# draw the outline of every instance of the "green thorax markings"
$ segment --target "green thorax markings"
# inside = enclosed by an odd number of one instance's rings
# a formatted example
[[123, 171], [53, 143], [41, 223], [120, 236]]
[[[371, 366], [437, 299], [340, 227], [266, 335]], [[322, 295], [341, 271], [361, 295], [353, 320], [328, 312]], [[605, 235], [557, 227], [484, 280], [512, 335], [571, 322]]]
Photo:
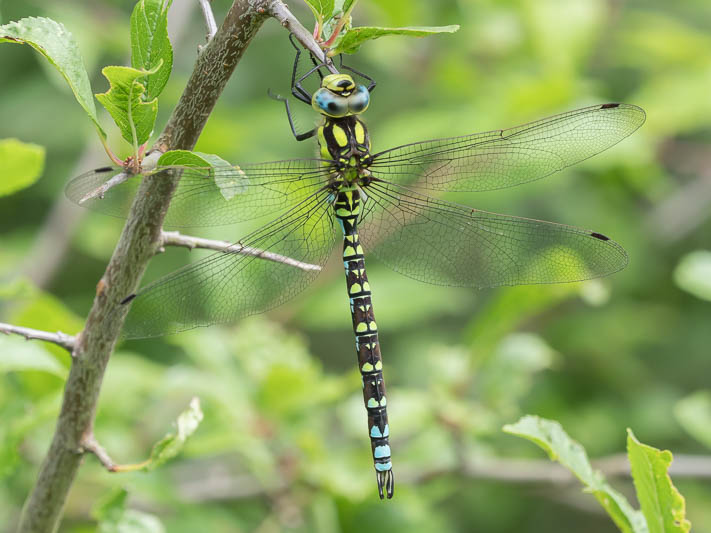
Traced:
[[370, 138], [364, 123], [356, 116], [351, 115], [343, 118], [336, 118], [326, 117], [323, 125], [318, 128], [318, 140], [320, 148], [320, 158], [335, 161], [341, 165], [356, 167], [365, 167], [369, 164], [370, 146]]

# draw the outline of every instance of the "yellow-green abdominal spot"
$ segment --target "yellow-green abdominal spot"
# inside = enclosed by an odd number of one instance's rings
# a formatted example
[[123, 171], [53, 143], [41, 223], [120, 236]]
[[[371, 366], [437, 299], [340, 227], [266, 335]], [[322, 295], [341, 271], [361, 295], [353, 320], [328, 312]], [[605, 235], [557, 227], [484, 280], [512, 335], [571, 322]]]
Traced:
[[374, 398], [370, 398], [367, 403], [367, 407], [370, 408], [385, 407], [387, 402], [385, 397], [383, 397], [379, 402]]

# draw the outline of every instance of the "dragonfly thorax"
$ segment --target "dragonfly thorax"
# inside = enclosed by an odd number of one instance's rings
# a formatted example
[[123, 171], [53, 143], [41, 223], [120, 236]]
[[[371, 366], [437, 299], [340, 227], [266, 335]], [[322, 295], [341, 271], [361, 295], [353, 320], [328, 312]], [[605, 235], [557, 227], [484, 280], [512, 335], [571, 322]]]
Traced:
[[370, 138], [364, 123], [358, 118], [354, 116], [339, 118], [326, 118], [325, 123], [318, 128], [318, 139], [321, 158], [329, 161], [329, 166], [335, 162], [335, 166], [342, 169], [347, 166], [356, 169], [367, 167], [370, 162]]

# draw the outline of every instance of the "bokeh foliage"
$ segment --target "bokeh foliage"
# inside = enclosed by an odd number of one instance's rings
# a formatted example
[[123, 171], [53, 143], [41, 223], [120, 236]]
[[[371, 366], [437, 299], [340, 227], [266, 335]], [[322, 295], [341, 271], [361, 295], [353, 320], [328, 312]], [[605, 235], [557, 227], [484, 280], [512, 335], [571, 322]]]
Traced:
[[[367, 118], [376, 151], [407, 142], [509, 126], [594, 102], [625, 101], [645, 107], [649, 119], [640, 132], [608, 152], [551, 178], [510, 190], [450, 197], [480, 208], [583, 226], [610, 235], [628, 250], [631, 265], [613, 278], [581, 284], [476, 291], [421, 285], [368, 260], [386, 367], [397, 489], [396, 500], [381, 505], [375, 494], [341, 267], [336, 259], [310, 289], [286, 305], [231, 327], [200, 330], [164, 339], [124, 343], [111, 359], [100, 401], [95, 433], [117, 462], [139, 463], [194, 396], [200, 396], [204, 419], [181, 456], [149, 473], [108, 474], [89, 456], [70, 495], [62, 532], [93, 531], [98, 518], [123, 515], [119, 504], [126, 500], [131, 520], [156, 524], [144, 515], [157, 515], [167, 531], [517, 531], [616, 531], [614, 526], [576, 485], [521, 484], [466, 476], [461, 462], [480, 464], [504, 458], [541, 457], [531, 446], [499, 430], [528, 412], [557, 420], [594, 457], [624, 451], [626, 426], [643, 442], [678, 453], [708, 454], [710, 307], [705, 277], [711, 240], [709, 169], [711, 53], [711, 6], [703, 0], [606, 3], [595, 0], [444, 1], [360, 1], [353, 16], [357, 26], [461, 25], [459, 32], [418, 40], [390, 37], [365, 44], [349, 62], [379, 80]], [[45, 246], [67, 247], [63, 262], [39, 288], [23, 279], [41, 269], [47, 256], [32, 251], [69, 177], [105, 161], [88, 156], [99, 148], [92, 126], [64, 83], [29, 47], [0, 45], [0, 118], [0, 139], [12, 137], [47, 148], [44, 176], [31, 187], [0, 200], [0, 295], [3, 321], [50, 330], [78, 332], [119, 231], [120, 221], [65, 206], [54, 230], [67, 226], [68, 242], [58, 237]], [[57, 348], [0, 336], [0, 524], [15, 522], [53, 430], [69, 356]], [[286, 94], [293, 54], [282, 27], [270, 20], [254, 39], [196, 148], [239, 164], [313, 155], [313, 144], [294, 142], [280, 106], [265, 96], [268, 86]], [[60, 21], [75, 35], [96, 93], [109, 89], [99, 72], [105, 64], [127, 64], [130, 4], [116, 1], [4, 4], [1, 23], [27, 16], [48, 16]], [[205, 31], [196, 7], [179, 33], [173, 36], [174, 72], [162, 95], [157, 126], [159, 130], [184, 86]], [[711, 529], [709, 481], [674, 479], [686, 499], [687, 516], [699, 531]], [[201, 255], [171, 249], [153, 262], [147, 281]], [[246, 224], [200, 232], [202, 236], [234, 240], [254, 226]], [[118, 131], [107, 127], [110, 145], [131, 153]], [[629, 497], [633, 492], [630, 480], [610, 480]], [[302, 20], [310, 21], [311, 11], [292, 5]], [[306, 109], [300, 118], [307, 127], [314, 118]], [[218, 19], [229, 3], [215, 1]]]

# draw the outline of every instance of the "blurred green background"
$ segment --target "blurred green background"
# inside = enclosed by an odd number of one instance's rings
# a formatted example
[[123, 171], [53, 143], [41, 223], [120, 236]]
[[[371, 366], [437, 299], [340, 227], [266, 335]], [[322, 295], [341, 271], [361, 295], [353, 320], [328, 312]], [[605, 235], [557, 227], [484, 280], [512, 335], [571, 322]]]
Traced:
[[[419, 39], [389, 37], [367, 43], [349, 62], [379, 81], [366, 117], [376, 151], [408, 142], [506, 127], [589, 104], [618, 101], [637, 104], [648, 112], [648, 122], [630, 138], [605, 153], [550, 178], [518, 188], [451, 198], [484, 209], [592, 228], [619, 241], [630, 254], [630, 267], [613, 277], [580, 284], [509, 288], [483, 291], [427, 286], [393, 273], [371, 257], [368, 264], [385, 361], [397, 491], [393, 502], [377, 500], [342, 270], [337, 256], [312, 286], [284, 306], [231, 327], [213, 327], [161, 339], [120, 344], [109, 363], [96, 420], [96, 436], [118, 463], [141, 462], [194, 395], [200, 397], [206, 417], [180, 457], [150, 474], [108, 474], [88, 456], [69, 497], [61, 532], [94, 531], [91, 510], [116, 487], [125, 487], [137, 522], [157, 515], [168, 532], [352, 532], [356, 531], [609, 532], [617, 530], [591, 496], [581, 493], [578, 483], [531, 481], [530, 460], [545, 458], [532, 444], [500, 432], [500, 427], [527, 412], [558, 420], [596, 458], [624, 452], [627, 426], [644, 442], [677, 454], [710, 455], [711, 285], [711, 4], [706, 0], [526, 0], [492, 1], [361, 0], [354, 14], [355, 25], [462, 25], [459, 33]], [[122, 221], [86, 212], [64, 200], [62, 189], [70, 177], [107, 162], [89, 121], [59, 76], [30, 46], [2, 45], [0, 49], [0, 134], [47, 147], [44, 177], [31, 188], [0, 200], [0, 290], [2, 321], [44, 329], [78, 333], [122, 226]], [[0, 336], [0, 525], [14, 524], [51, 438], [69, 360], [67, 354], [52, 346]], [[282, 106], [266, 97], [266, 88], [287, 91], [293, 54], [284, 29], [270, 19], [254, 39], [211, 117], [196, 149], [239, 163], [312, 156], [315, 145], [293, 140]], [[128, 21], [133, 2], [33, 1], [0, 4], [2, 23], [28, 16], [49, 16], [65, 24], [78, 40], [95, 92], [106, 91], [102, 66], [128, 63]], [[197, 2], [182, 0], [172, 7], [170, 21], [175, 57], [174, 73], [160, 101], [159, 131], [182, 90], [205, 32]], [[711, 472], [702, 457], [695, 475], [675, 478], [696, 531], [711, 531]], [[146, 278], [150, 280], [203, 254], [171, 249], [153, 261]], [[236, 240], [253, 225], [199, 231], [201, 236]], [[309, 28], [311, 13], [296, 0], [289, 4]], [[613, 477], [612, 484], [632, 498], [631, 480]], [[230, 4], [222, 0], [213, 2], [218, 21]], [[111, 145], [130, 152], [113, 127]], [[314, 119], [307, 109], [300, 122], [308, 127]]]

